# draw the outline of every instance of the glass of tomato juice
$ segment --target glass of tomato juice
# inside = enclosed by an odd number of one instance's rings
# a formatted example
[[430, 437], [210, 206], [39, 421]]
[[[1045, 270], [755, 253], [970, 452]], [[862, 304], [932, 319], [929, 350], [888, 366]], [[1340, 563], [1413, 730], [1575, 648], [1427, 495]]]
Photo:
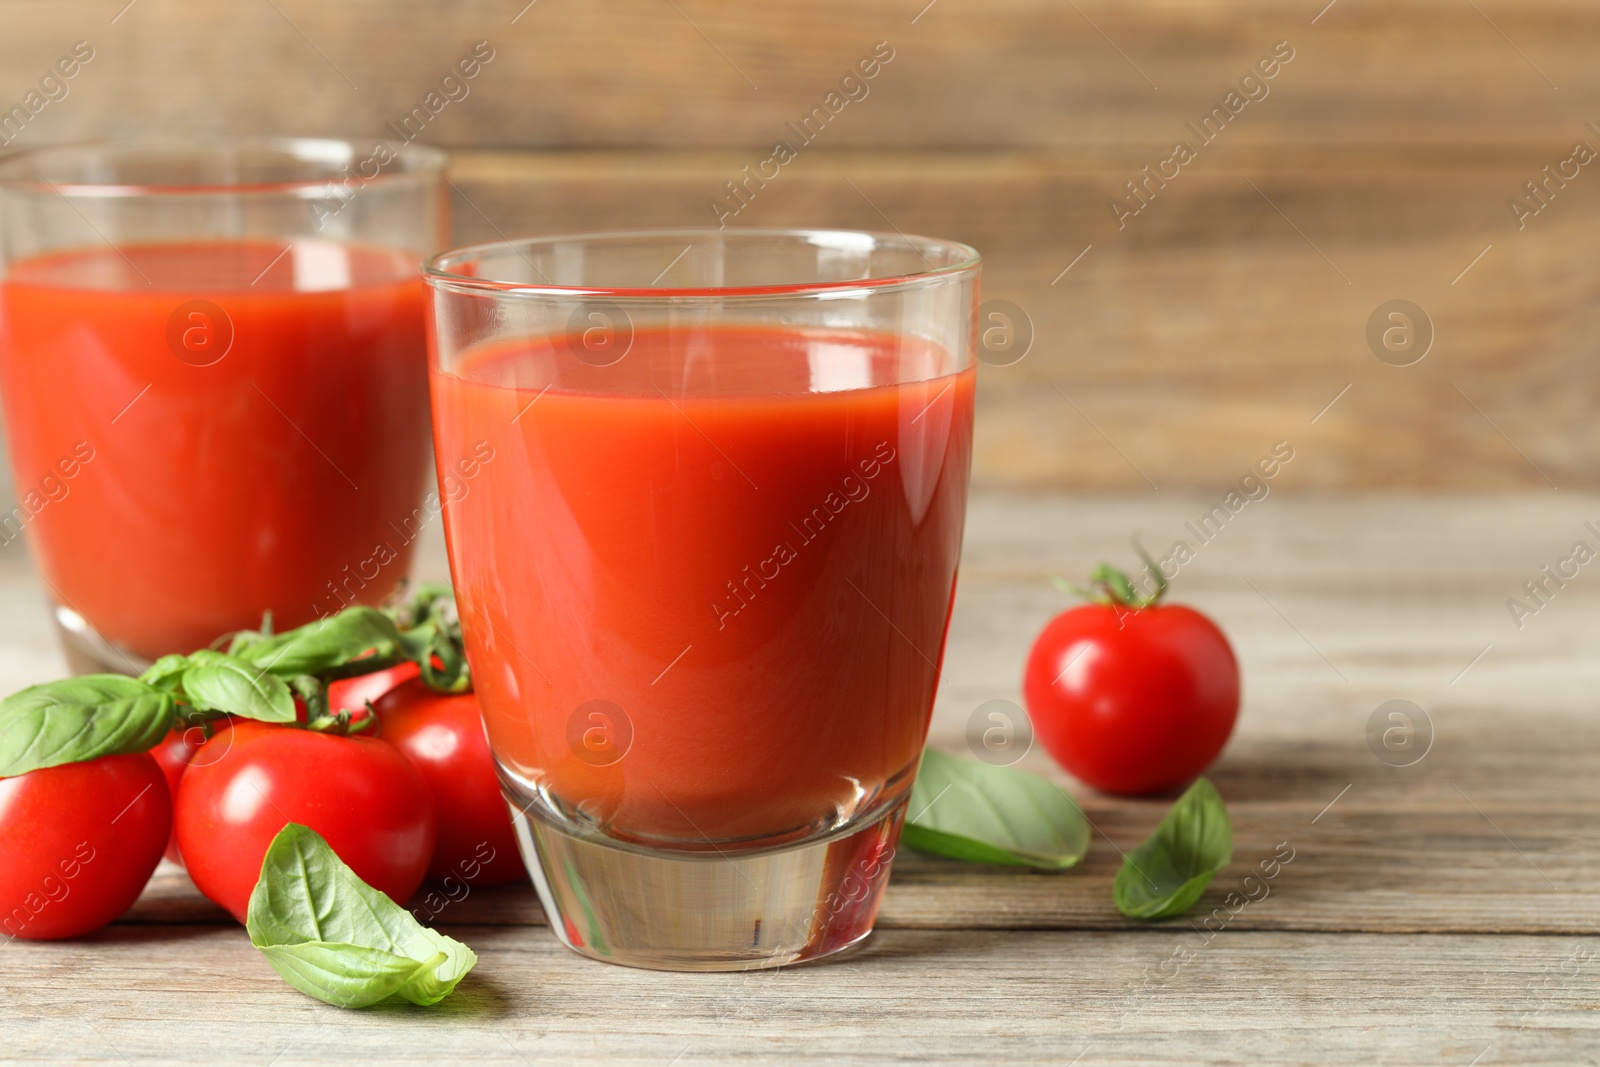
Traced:
[[557, 937], [581, 954], [634, 966], [683, 970], [741, 969], [811, 960], [858, 943], [871, 931], [928, 728], [956, 579], [970, 466], [978, 255], [966, 245], [914, 237], [839, 231], [685, 230], [542, 238], [469, 247], [429, 259], [431, 380], [436, 456], [483, 450], [494, 458], [444, 509], [450, 561], [476, 689], [526, 862]]
[[0, 546], [26, 533], [49, 593], [71, 667], [135, 672], [159, 655], [205, 647], [227, 631], [259, 626], [268, 610], [280, 629], [387, 595], [406, 574], [414, 538], [427, 518], [427, 391], [422, 257], [445, 244], [448, 206], [442, 195], [443, 152], [414, 145], [295, 139], [220, 138], [203, 141], [135, 140], [39, 149], [0, 161], [0, 380], [18, 506], [0, 516]]

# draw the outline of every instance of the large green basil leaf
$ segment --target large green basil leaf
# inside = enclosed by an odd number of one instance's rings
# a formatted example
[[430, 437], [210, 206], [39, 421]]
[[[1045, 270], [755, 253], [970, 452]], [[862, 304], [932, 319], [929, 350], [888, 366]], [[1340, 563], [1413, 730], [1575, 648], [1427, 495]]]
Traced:
[[366, 607], [352, 607], [338, 613], [275, 636], [253, 641], [231, 651], [241, 659], [281, 677], [317, 674], [346, 665], [370, 652], [378, 659], [406, 653], [406, 645], [394, 622], [378, 610]]
[[274, 839], [264, 858], [260, 878], [250, 899], [246, 923], [252, 942], [287, 982], [308, 995], [340, 1007], [363, 1007], [397, 996], [420, 1005], [433, 1004], [447, 996], [476, 962], [476, 955], [463, 944], [423, 926], [385, 894], [363, 883], [318, 834], [305, 826], [289, 823]]
[[11, 777], [39, 769], [112, 755], [147, 751], [163, 738], [174, 721], [175, 701], [171, 693], [123, 675], [105, 674], [65, 679], [33, 686], [0, 701], [0, 777]]
[[189, 703], [198, 710], [224, 712], [266, 722], [295, 722], [296, 712], [293, 695], [282, 679], [234, 656], [213, 651], [201, 650], [190, 655], [182, 676], [182, 687]]
[[974, 862], [1027, 866], [1045, 870], [1062, 870], [1076, 865], [1087, 852], [1091, 833], [1086, 818], [1071, 797], [1048, 779], [1016, 769], [957, 759], [931, 749], [925, 751], [909, 804], [909, 814], [901, 836], [904, 843], [918, 850]]
[[1151, 837], [1126, 856], [1113, 885], [1113, 897], [1119, 911], [1132, 918], [1159, 919], [1182, 914], [1198, 900], [1216, 873], [1232, 862], [1232, 826], [1225, 804], [1211, 783], [1202, 776], [1176, 802]]

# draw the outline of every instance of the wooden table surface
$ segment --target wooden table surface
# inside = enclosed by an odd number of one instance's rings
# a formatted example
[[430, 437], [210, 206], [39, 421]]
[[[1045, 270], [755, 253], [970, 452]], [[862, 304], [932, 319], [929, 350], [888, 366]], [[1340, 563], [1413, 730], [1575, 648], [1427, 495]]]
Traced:
[[[1505, 601], [1579, 539], [1597, 543], [1582, 523], [1600, 516], [1596, 497], [1551, 491], [1487, 496], [1269, 496], [1243, 510], [1179, 577], [1178, 596], [1212, 613], [1235, 639], [1247, 690], [1237, 734], [1211, 776], [1231, 807], [1236, 856], [1189, 917], [1151, 926], [1121, 919], [1110, 900], [1119, 855], [1155, 826], [1166, 802], [1109, 799], [1063, 777], [1099, 830], [1083, 865], [1058, 876], [968, 866], [902, 851], [874, 937], [841, 960], [776, 971], [715, 975], [649, 973], [595, 963], [567, 952], [548, 934], [530, 888], [475, 891], [441, 915], [440, 924], [479, 952], [479, 967], [443, 1005], [341, 1012], [284, 986], [235, 925], [196, 895], [181, 872], [162, 870], [126, 920], [80, 942], [0, 944], [0, 1062], [387, 1063], [404, 1062], [690, 1064], [717, 1062], [1468, 1064], [1600, 1062], [1600, 805], [1599, 634], [1600, 580], [1585, 570], [1518, 630]], [[1099, 498], [981, 496], [975, 502], [932, 744], [964, 754], [967, 716], [987, 699], [1018, 700], [1020, 664], [1036, 628], [1064, 603], [1045, 576], [1080, 573], [1103, 556], [1127, 562], [1127, 532], [1164, 546], [1212, 502], [1203, 496], [1153, 493]], [[59, 672], [38, 587], [17, 544], [0, 552], [0, 683], [9, 689]], [[1373, 709], [1394, 698], [1425, 708], [1435, 737], [1422, 761], [1400, 769], [1378, 759], [1366, 738]], [[1201, 924], [1284, 841], [1295, 856], [1238, 915]], [[1061, 776], [1038, 751], [1021, 766]], [[421, 569], [443, 570], [436, 542]]]

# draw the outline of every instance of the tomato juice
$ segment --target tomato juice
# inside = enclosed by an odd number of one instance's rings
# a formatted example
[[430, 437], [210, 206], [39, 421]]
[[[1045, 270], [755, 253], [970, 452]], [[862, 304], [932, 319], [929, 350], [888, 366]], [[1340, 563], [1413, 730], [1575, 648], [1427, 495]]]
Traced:
[[140, 244], [64, 250], [14, 262], [0, 288], [0, 370], [15, 483], [23, 505], [2, 520], [8, 537], [24, 526], [51, 595], [109, 640], [145, 658], [203, 647], [228, 630], [257, 626], [268, 609], [283, 629], [356, 602], [376, 603], [405, 575], [427, 473], [424, 288], [412, 253], [304, 238]]
[[685, 849], [791, 841], [881, 807], [907, 790], [925, 740], [954, 591], [970, 459], [975, 373], [941, 347], [910, 335], [767, 325], [639, 328], [622, 356], [604, 367], [575, 357], [575, 337], [532, 338], [468, 348], [432, 371], [436, 455], [453, 456], [486, 439], [494, 453], [469, 492], [444, 506], [453, 575], [477, 690], [497, 759], [524, 791], [625, 841]]

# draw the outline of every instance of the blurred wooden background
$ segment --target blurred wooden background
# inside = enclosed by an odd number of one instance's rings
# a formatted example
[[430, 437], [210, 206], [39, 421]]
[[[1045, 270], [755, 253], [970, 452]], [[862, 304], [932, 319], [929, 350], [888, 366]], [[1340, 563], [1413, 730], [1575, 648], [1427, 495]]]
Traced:
[[[1297, 488], [1600, 486], [1600, 432], [1594, 425], [1600, 329], [1600, 161], [1581, 168], [1521, 230], [1506, 203], [1584, 141], [1600, 152], [1600, 5], [1572, 0], [889, 0], [746, 4], [722, 0], [454, 0], [230, 0], [11, 0], [0, 4], [0, 105], [18, 101], [73, 41], [88, 40], [96, 56], [11, 146], [159, 130], [385, 136], [482, 40], [495, 52], [468, 89], [431, 118], [422, 139], [452, 148], [459, 240], [563, 230], [714, 223], [711, 201], [772, 149], [881, 40], [895, 56], [731, 224], [891, 228], [968, 240], [986, 254], [985, 294], [1024, 308], [1036, 336], [1026, 359], [982, 370], [976, 480], [985, 487], [1133, 489], [1224, 486], [1282, 439], [1297, 451], [1278, 484]], [[1381, 363], [1365, 340], [1369, 315], [1395, 297], [1421, 305], [1436, 329], [1428, 356], [1407, 368]], [[1189, 132], [1280, 41], [1295, 55], [1210, 145]], [[1120, 230], [1109, 202], [1183, 138], [1200, 151]]]

